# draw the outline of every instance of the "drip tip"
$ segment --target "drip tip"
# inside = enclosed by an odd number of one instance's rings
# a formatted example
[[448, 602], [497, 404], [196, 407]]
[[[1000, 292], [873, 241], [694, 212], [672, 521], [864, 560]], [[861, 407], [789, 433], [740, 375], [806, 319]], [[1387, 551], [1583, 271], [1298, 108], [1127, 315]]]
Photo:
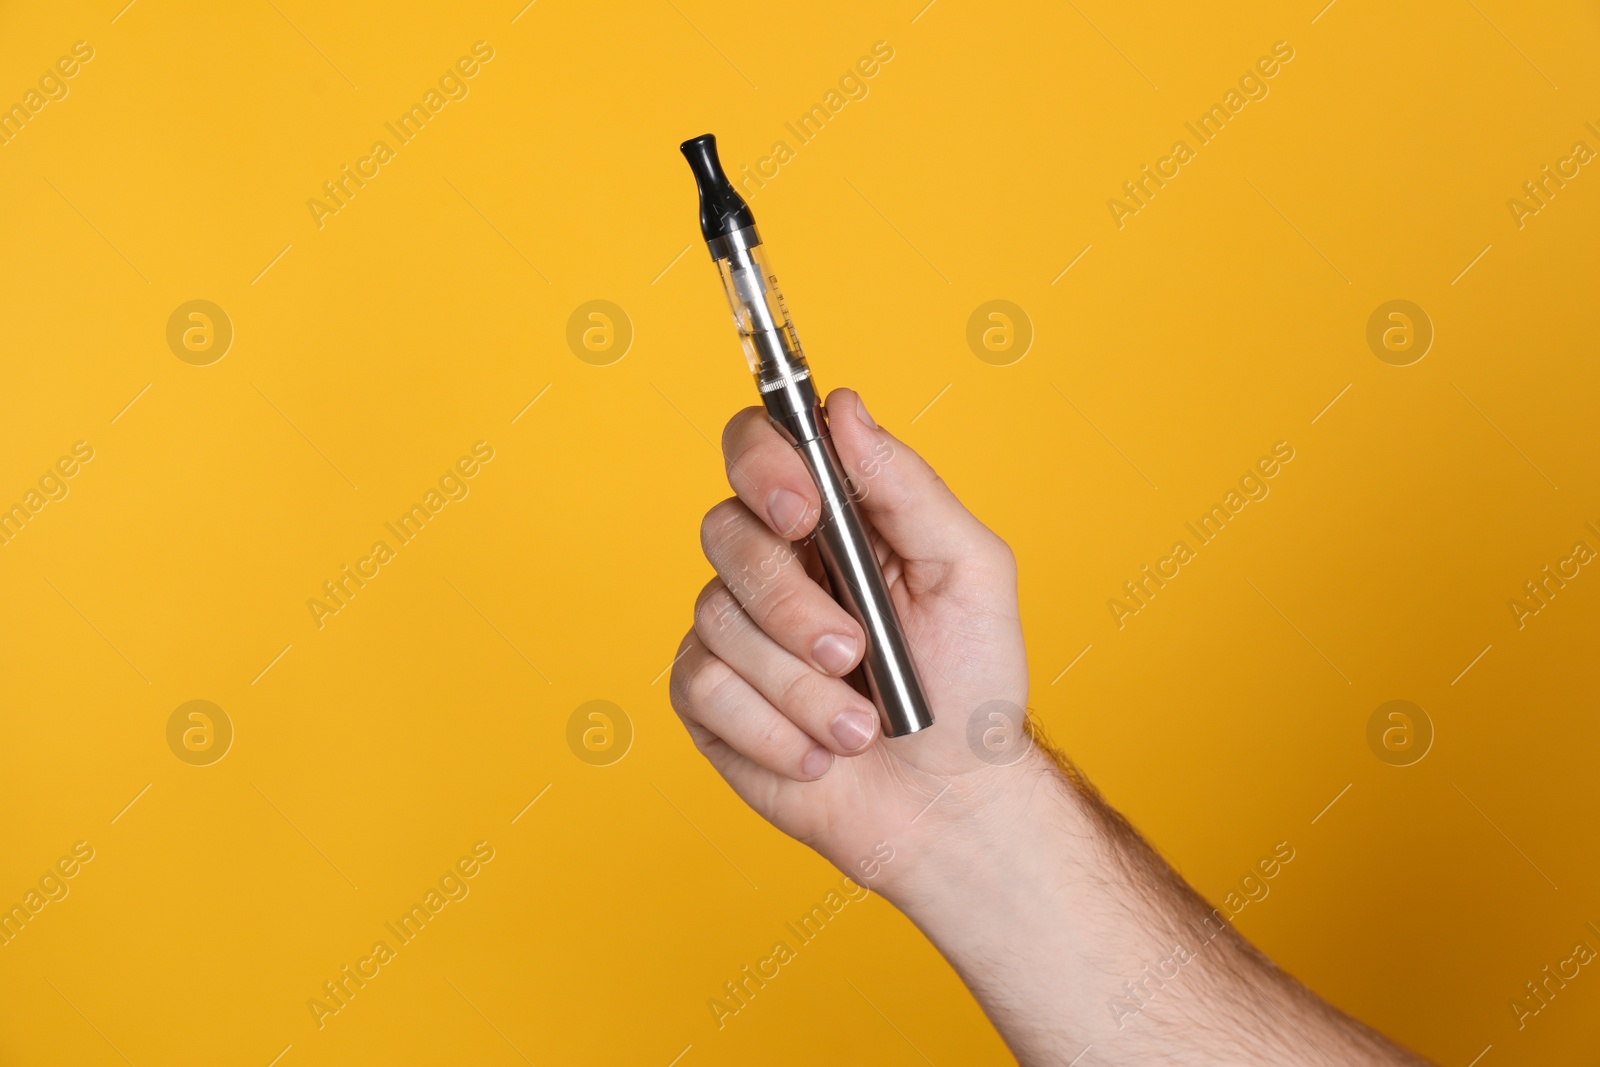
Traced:
[[754, 217], [746, 203], [726, 176], [719, 159], [714, 135], [706, 134], [681, 143], [680, 149], [688, 161], [698, 186], [702, 234], [708, 242], [742, 228], [754, 225]]

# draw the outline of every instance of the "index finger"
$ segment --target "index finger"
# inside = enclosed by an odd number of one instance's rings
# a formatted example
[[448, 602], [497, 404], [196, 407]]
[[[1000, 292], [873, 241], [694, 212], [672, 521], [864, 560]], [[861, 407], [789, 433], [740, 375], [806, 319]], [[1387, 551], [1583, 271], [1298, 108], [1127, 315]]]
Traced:
[[793, 446], [779, 434], [764, 408], [752, 406], [741, 410], [728, 423], [723, 432], [722, 449], [730, 485], [741, 500], [776, 533], [791, 541], [802, 540], [812, 532], [820, 515], [820, 496], [812, 478]]

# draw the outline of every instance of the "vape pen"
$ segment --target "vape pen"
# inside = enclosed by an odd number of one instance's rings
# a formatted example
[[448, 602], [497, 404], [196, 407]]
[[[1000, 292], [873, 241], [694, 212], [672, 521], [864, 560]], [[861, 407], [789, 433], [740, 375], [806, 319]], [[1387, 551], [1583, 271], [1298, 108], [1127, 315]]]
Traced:
[[680, 145], [694, 173], [699, 190], [701, 230], [722, 278], [744, 350], [766, 409], [775, 427], [800, 455], [820, 492], [821, 510], [814, 536], [836, 600], [861, 624], [867, 641], [861, 668], [887, 737], [895, 737], [919, 731], [934, 723], [870, 539], [868, 527], [847, 487], [847, 478], [830, 436], [827, 418], [749, 207], [727, 178], [718, 159], [714, 135], [705, 134]]

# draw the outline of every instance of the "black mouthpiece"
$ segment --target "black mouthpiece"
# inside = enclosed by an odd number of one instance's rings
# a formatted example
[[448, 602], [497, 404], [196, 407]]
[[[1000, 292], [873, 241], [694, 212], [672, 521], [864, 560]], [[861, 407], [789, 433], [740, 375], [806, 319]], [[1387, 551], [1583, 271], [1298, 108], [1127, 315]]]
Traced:
[[702, 234], [708, 242], [742, 228], [754, 225], [754, 218], [748, 206], [724, 173], [718, 156], [714, 134], [706, 134], [681, 143], [680, 147], [694, 174], [699, 193]]

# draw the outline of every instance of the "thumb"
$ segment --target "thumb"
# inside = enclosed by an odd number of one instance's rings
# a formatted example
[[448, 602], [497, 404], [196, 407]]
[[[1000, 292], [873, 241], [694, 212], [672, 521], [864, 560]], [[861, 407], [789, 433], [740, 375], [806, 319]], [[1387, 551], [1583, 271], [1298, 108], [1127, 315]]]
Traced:
[[938, 474], [908, 446], [877, 426], [855, 391], [841, 387], [828, 394], [826, 405], [831, 433], [855, 500], [876, 530], [903, 560], [954, 564], [993, 552], [1004, 543], [963, 506]]

